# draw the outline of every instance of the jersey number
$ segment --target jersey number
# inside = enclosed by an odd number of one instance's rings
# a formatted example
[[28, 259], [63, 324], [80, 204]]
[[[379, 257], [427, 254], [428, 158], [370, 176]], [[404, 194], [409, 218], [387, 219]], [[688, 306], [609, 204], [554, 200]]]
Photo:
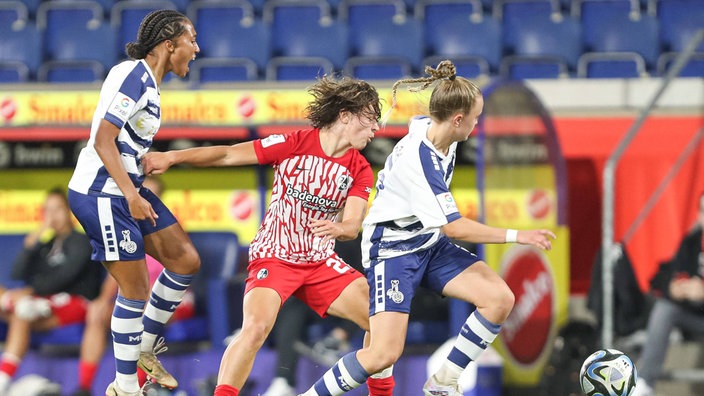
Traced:
[[332, 257], [327, 259], [326, 264], [329, 267], [331, 267], [336, 271], [341, 274], [343, 274], [350, 270], [351, 267], [345, 263]]

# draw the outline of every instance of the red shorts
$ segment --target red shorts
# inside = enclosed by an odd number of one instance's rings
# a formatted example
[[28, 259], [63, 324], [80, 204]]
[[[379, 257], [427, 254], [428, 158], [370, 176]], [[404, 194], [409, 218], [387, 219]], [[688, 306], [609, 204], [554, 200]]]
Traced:
[[344, 262], [336, 253], [327, 259], [319, 262], [303, 264], [294, 264], [275, 258], [269, 258], [257, 259], [251, 262], [248, 267], [248, 276], [246, 283], [245, 294], [256, 287], [264, 287], [273, 289], [279, 294], [282, 300], [282, 304], [292, 295], [296, 296], [322, 317], [325, 317], [329, 307], [348, 285], [358, 278], [363, 278], [362, 274]]
[[67, 293], [60, 293], [49, 296], [45, 296], [50, 302], [52, 313], [58, 320], [61, 326], [76, 323], [81, 323], [85, 321], [86, 314], [89, 301], [80, 295], [71, 295]]

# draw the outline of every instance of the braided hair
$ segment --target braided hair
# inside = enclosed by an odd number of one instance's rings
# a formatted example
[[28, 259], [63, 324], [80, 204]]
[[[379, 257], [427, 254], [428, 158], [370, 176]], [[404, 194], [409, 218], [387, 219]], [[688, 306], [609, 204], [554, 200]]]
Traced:
[[143, 59], [160, 43], [166, 40], [174, 40], [184, 33], [185, 29], [184, 22], [189, 21], [187, 17], [178, 11], [163, 9], [151, 12], [143, 19], [138, 30], [136, 41], [128, 43], [125, 48], [127, 54], [130, 58], [137, 59]]
[[439, 121], [444, 121], [458, 111], [465, 113], [469, 112], [476, 101], [476, 98], [482, 95], [481, 91], [477, 85], [466, 78], [456, 75], [456, 69], [454, 64], [449, 60], [444, 60], [439, 63], [435, 69], [429, 66], [425, 67], [426, 77], [414, 78], [398, 80], [392, 87], [392, 107], [395, 106], [398, 87], [403, 84], [421, 84], [407, 88], [411, 92], [418, 92], [427, 88], [436, 81], [441, 81], [433, 90], [429, 103], [430, 116]]

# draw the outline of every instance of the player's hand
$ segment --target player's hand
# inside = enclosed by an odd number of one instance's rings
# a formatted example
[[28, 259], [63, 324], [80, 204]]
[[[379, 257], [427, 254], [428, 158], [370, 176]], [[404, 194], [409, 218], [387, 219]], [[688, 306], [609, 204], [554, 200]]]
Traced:
[[517, 236], [517, 243], [534, 246], [543, 250], [551, 250], [552, 246], [551, 239], [556, 239], [556, 235], [552, 231], [545, 229], [540, 229], [538, 230], [519, 230]]
[[326, 242], [332, 239], [336, 239], [338, 237], [343, 234], [342, 224], [328, 220], [314, 220], [309, 223], [309, 226], [314, 235], [317, 237], [323, 238], [323, 242]]
[[156, 226], [156, 220], [158, 216], [149, 202], [141, 196], [137, 195], [134, 199], [128, 199], [128, 203], [131, 216], [136, 220], [149, 220], [152, 226]]
[[157, 175], [162, 174], [168, 170], [172, 164], [169, 157], [168, 153], [160, 152], [148, 152], [141, 157], [141, 163], [143, 167], [144, 173], [148, 175]]

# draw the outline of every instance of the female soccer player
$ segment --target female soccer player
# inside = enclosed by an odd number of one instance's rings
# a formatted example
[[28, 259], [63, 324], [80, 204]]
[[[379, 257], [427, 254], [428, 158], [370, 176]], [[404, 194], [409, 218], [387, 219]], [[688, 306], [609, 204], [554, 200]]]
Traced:
[[456, 76], [455, 66], [449, 61], [442, 61], [436, 69], [426, 67], [427, 78], [400, 80], [393, 87], [394, 97], [399, 84], [422, 83], [421, 90], [438, 81], [429, 101], [430, 117], [416, 117], [410, 121], [408, 135], [398, 142], [378, 176], [377, 193], [363, 226], [362, 247], [363, 261], [370, 289], [370, 345], [344, 356], [302, 396], [319, 396], [340, 395], [359, 386], [369, 375], [395, 363], [403, 351], [408, 324], [411, 301], [418, 286], [422, 285], [444, 295], [472, 303], [477, 307], [464, 324], [452, 350], [440, 369], [424, 384], [424, 394], [438, 396], [462, 396], [457, 380], [461, 373], [495, 338], [514, 304], [514, 296], [502, 278], [475, 255], [451, 242], [450, 238], [473, 243], [497, 243], [514, 242], [533, 245], [542, 249], [550, 249], [554, 234], [547, 230], [515, 230], [494, 228], [461, 216], [449, 188], [453, 172], [457, 142], [466, 140], [476, 125], [483, 108], [483, 99], [480, 89], [467, 79]]
[[[368, 288], [363, 276], [334, 253], [334, 241], [355, 239], [359, 233], [374, 179], [370, 165], [360, 152], [379, 130], [380, 105], [377, 91], [368, 83], [350, 78], [336, 79], [324, 77], [308, 90], [314, 98], [307, 109], [312, 128], [229, 146], [212, 146], [160, 153], [148, 153], [145, 158], [145, 172], [159, 174], [175, 164], [189, 164], [197, 166], [227, 166], [270, 164], [274, 166], [274, 181], [271, 200], [262, 224], [250, 246], [248, 271], [243, 306], [244, 315], [241, 332], [228, 346], [221, 361], [215, 396], [237, 396], [252, 368], [255, 356], [270, 332], [283, 303], [293, 294], [322, 316], [329, 314], [351, 320], [368, 331]], [[368, 383], [372, 396], [391, 395], [394, 383], [389, 369]]]
[[[103, 84], [98, 105], [94, 114], [89, 142], [81, 152], [73, 175], [69, 183], [69, 198], [72, 210], [90, 238], [93, 246], [93, 260], [101, 261], [119, 285], [120, 291], [116, 301], [111, 322], [116, 368], [116, 380], [105, 390], [108, 396], [129, 396], [141, 394], [137, 374], [137, 364], [156, 382], [165, 387], [174, 388], [179, 384], [162, 366], [153, 353], [155, 339], [181, 300], [200, 264], [197, 252], [187, 235], [171, 213], [156, 195], [140, 187], [144, 178], [141, 162], [159, 128], [161, 115], [159, 85], [168, 71], [185, 78], [189, 63], [199, 51], [194, 26], [186, 16], [173, 10], [157, 10], [146, 16], [139, 27], [136, 41], [126, 45], [126, 54], [133, 59], [121, 63], [112, 68]], [[149, 278], [145, 260], [146, 252], [166, 267], [150, 291]]]

